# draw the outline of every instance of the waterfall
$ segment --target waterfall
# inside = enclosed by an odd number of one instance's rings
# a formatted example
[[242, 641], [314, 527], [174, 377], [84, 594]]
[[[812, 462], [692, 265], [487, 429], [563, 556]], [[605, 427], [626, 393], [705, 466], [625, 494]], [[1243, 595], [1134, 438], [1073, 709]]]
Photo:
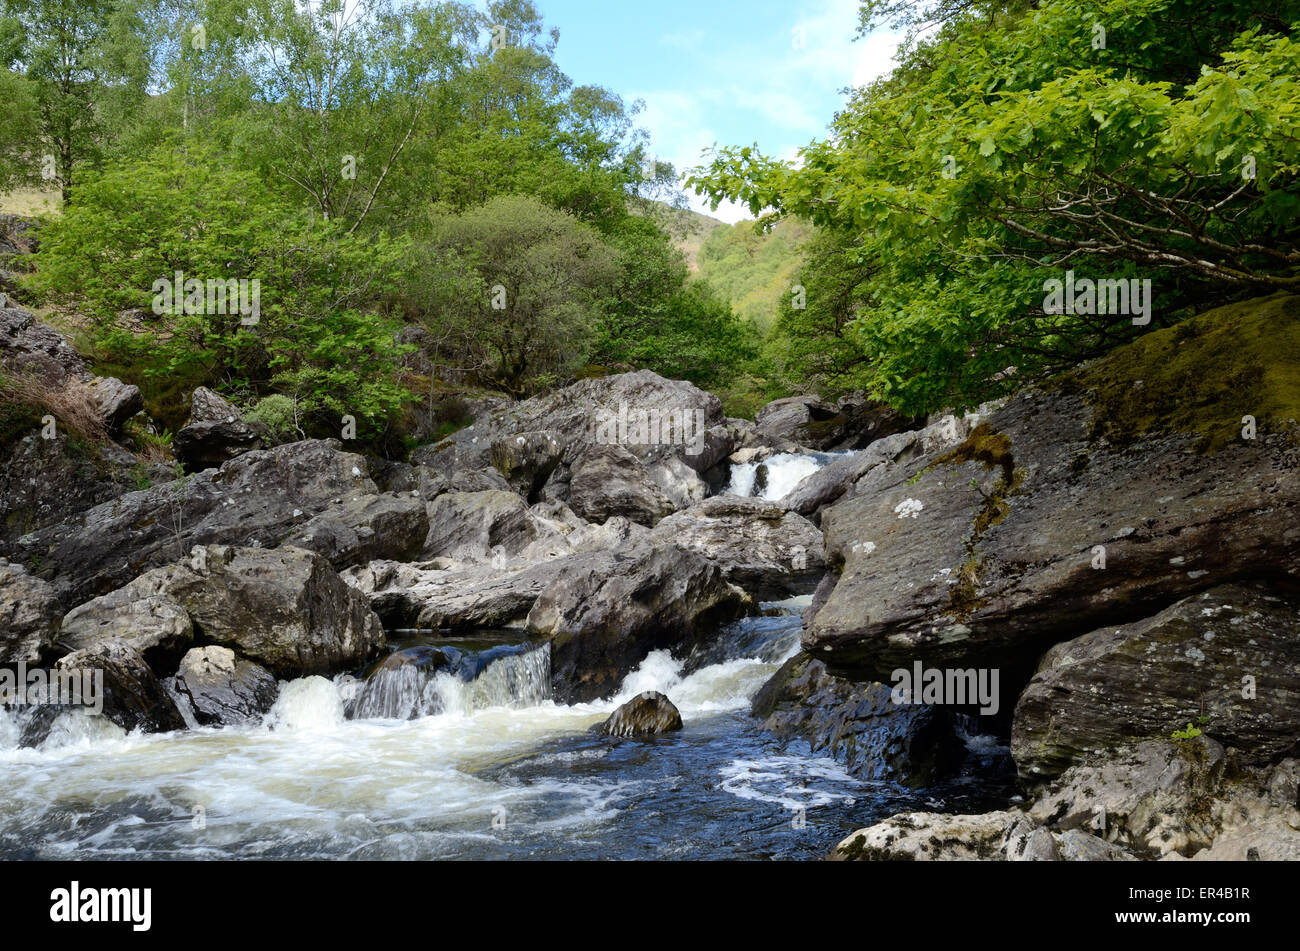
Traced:
[[411, 663], [379, 667], [358, 687], [346, 706], [351, 719], [415, 719], [447, 712], [466, 713], [493, 707], [521, 707], [536, 706], [550, 699], [550, 646], [545, 645], [529, 650], [521, 646], [495, 650], [476, 656], [467, 656], [454, 649], [447, 649], [451, 656], [439, 665]]
[[732, 466], [730, 482], [724, 492], [744, 497], [756, 497], [771, 501], [779, 500], [789, 493], [804, 479], [846, 453], [824, 453], [808, 454], [780, 453], [760, 462], [741, 463]]

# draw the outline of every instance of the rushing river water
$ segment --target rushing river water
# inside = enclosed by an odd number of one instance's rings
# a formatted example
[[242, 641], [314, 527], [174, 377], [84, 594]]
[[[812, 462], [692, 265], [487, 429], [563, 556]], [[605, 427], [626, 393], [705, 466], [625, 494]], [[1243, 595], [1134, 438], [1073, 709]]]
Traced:
[[[738, 621], [723, 629], [707, 654], [681, 661], [657, 651], [626, 679], [619, 696], [604, 702], [566, 706], [548, 700], [548, 652], [503, 650], [470, 681], [444, 669], [386, 692], [392, 716], [346, 718], [347, 703], [361, 703], [355, 679], [311, 677], [285, 683], [274, 709], [261, 725], [157, 735], [129, 735], [98, 717], [66, 713], [52, 736], [38, 749], [17, 749], [17, 723], [0, 720], [0, 763], [7, 790], [0, 807], [0, 854], [7, 858], [639, 858], [820, 857], [850, 830], [901, 809], [938, 807], [946, 792], [920, 793], [855, 779], [831, 758], [776, 740], [747, 715], [752, 695], [798, 644], [798, 614]], [[679, 706], [685, 729], [648, 740], [611, 740], [592, 730], [621, 702], [645, 689], [662, 689]], [[479, 657], [489, 645], [447, 640], [438, 643], [478, 648]]]
[[[736, 621], [721, 629], [705, 651], [683, 659], [653, 652], [609, 701], [566, 706], [550, 700], [549, 652], [515, 631], [444, 640], [399, 634], [391, 646], [408, 656], [437, 657], [441, 666], [407, 664], [357, 677], [309, 677], [282, 684], [274, 709], [259, 725], [132, 736], [105, 720], [79, 712], [64, 714], [40, 748], [20, 749], [18, 716], [0, 710], [0, 763], [6, 790], [0, 805], [0, 858], [546, 859], [821, 858], [850, 831], [901, 810], [986, 805], [987, 795], [962, 785], [920, 792], [856, 778], [831, 758], [765, 733], [748, 713], [753, 696], [780, 664], [798, 649], [802, 598], [779, 607], [782, 613]], [[648, 688], [665, 692], [682, 712], [684, 730], [648, 739], [615, 741], [594, 730], [619, 704]], [[766, 462], [760, 496], [778, 498], [831, 457], [777, 456]], [[755, 466], [734, 473], [733, 492], [752, 494]]]

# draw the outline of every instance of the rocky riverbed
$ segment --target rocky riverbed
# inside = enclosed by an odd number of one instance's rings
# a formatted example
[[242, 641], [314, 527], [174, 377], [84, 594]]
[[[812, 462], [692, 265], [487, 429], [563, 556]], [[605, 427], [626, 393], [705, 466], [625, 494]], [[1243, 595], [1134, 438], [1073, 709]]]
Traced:
[[[642, 371], [592, 379], [521, 402], [485, 402], [471, 425], [398, 461], [363, 456], [338, 439], [277, 444], [217, 395], [200, 389], [172, 447], [181, 467], [145, 466], [116, 440], [140, 405], [134, 386], [95, 377], [73, 349], [29, 310], [0, 308], [0, 360], [74, 380], [95, 394], [107, 441], [89, 449], [59, 430], [18, 435], [0, 472], [0, 663], [6, 671], [90, 671], [103, 680], [102, 704], [94, 714], [15, 695], [0, 713], [0, 752], [15, 788], [0, 814], [0, 842], [6, 855], [617, 856], [1058, 859], [1300, 858], [1300, 517], [1300, 444], [1295, 420], [1264, 419], [1249, 438], [1233, 438], [1249, 407], [1223, 389], [1202, 401], [1206, 422], [1124, 429], [1118, 392], [1142, 386], [1130, 351], [970, 412], [910, 420], [861, 400], [779, 400], [750, 421], [726, 417], [716, 395]], [[1258, 308], [1272, 319], [1297, 319], [1297, 297], [1272, 297]]]

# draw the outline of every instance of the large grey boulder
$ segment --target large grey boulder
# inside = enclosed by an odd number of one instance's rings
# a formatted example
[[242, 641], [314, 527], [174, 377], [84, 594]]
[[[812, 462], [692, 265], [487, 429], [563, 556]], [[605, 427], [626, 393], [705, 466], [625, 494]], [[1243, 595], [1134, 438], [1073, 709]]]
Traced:
[[[645, 370], [588, 380], [491, 411], [440, 442], [413, 451], [412, 462], [448, 472], [458, 469], [478, 469], [493, 465], [494, 446], [499, 454], [503, 441], [531, 434], [560, 433], [566, 443], [563, 459], [566, 464], [593, 445], [620, 445], [646, 463], [672, 454], [701, 474], [731, 452], [732, 441], [718, 397], [683, 381], [672, 381]], [[651, 414], [675, 413], [689, 425], [669, 428], [669, 439], [663, 439], [664, 427], [656, 424], [654, 434], [649, 434]]]
[[344, 582], [326, 559], [315, 553], [287, 546], [275, 549], [196, 546], [187, 562], [155, 568], [117, 590], [74, 611], [75, 630], [91, 645], [104, 641], [97, 633], [127, 630], [142, 620], [142, 610], [150, 610], [157, 627], [138, 626], [132, 640], [172, 654], [189, 646], [191, 638], [177, 632], [169, 643], [160, 640], [164, 621], [173, 621], [181, 633], [188, 627], [198, 642], [228, 647], [285, 678], [332, 673], [365, 663], [384, 643], [383, 627], [362, 594]]
[[1238, 748], [1248, 761], [1266, 762], [1296, 753], [1300, 739], [1300, 607], [1257, 586], [1225, 585], [1182, 600], [1146, 620], [1099, 630], [1051, 647], [1016, 705], [1011, 748], [1021, 775], [1032, 779], [1057, 774], [1089, 752], [1146, 739], [1164, 738], [1191, 723], [1221, 744]]
[[0, 558], [0, 663], [37, 662], [44, 651], [53, 644], [63, 615], [63, 609], [51, 586], [42, 580], [29, 574], [23, 566]]
[[167, 593], [166, 584], [172, 576], [165, 570], [149, 572], [125, 586], [74, 608], [64, 617], [59, 634], [59, 642], [72, 650], [86, 649], [106, 640], [121, 640], [143, 655], [152, 667], [166, 672], [174, 669], [194, 641], [193, 623], [185, 607]]
[[652, 544], [670, 545], [700, 553], [720, 565], [726, 578], [760, 599], [775, 599], [811, 592], [826, 570], [822, 534], [806, 518], [786, 510], [780, 504], [759, 499], [723, 495], [709, 498], [690, 508], [667, 516], [655, 526], [649, 537]]
[[420, 555], [423, 560], [445, 557], [465, 562], [490, 561], [495, 554], [515, 555], [542, 532], [525, 499], [513, 492], [496, 489], [481, 491], [443, 493], [427, 506], [428, 530]]
[[612, 561], [577, 557], [564, 560], [560, 572], [536, 601], [525, 620], [528, 632], [550, 639], [553, 691], [560, 702], [589, 701], [612, 695], [624, 677], [654, 649], [688, 650], [715, 629], [717, 624], [745, 612], [753, 603], [743, 590], [727, 582], [721, 569], [703, 556], [674, 548], [640, 546], [614, 553]]
[[640, 524], [652, 526], [675, 509], [673, 502], [655, 482], [641, 461], [622, 446], [593, 446], [585, 451], [573, 462], [569, 485], [569, 504], [575, 513], [588, 521], [600, 523], [612, 517], [622, 516]]
[[22, 307], [0, 307], [0, 362], [9, 370], [34, 376], [49, 384], [63, 383], [71, 379], [88, 381], [91, 377], [87, 363], [57, 330], [39, 321], [34, 313]]

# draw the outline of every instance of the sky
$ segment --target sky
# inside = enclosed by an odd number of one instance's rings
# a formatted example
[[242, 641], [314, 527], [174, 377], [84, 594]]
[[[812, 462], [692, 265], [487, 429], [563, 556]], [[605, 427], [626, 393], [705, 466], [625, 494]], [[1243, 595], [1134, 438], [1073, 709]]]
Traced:
[[[596, 84], [617, 92], [627, 104], [641, 98], [646, 105], [637, 122], [650, 133], [652, 155], [681, 169], [701, 164], [701, 153], [711, 145], [758, 145], [763, 153], [793, 159], [798, 148], [824, 136], [827, 125], [844, 100], [842, 88], [864, 84], [890, 70], [898, 36], [881, 31], [855, 42], [858, 0], [534, 0], [549, 25], [561, 30], [555, 61], [578, 85]], [[711, 212], [706, 200], [687, 192], [692, 207], [730, 223], [749, 217], [747, 209], [723, 205]]]

